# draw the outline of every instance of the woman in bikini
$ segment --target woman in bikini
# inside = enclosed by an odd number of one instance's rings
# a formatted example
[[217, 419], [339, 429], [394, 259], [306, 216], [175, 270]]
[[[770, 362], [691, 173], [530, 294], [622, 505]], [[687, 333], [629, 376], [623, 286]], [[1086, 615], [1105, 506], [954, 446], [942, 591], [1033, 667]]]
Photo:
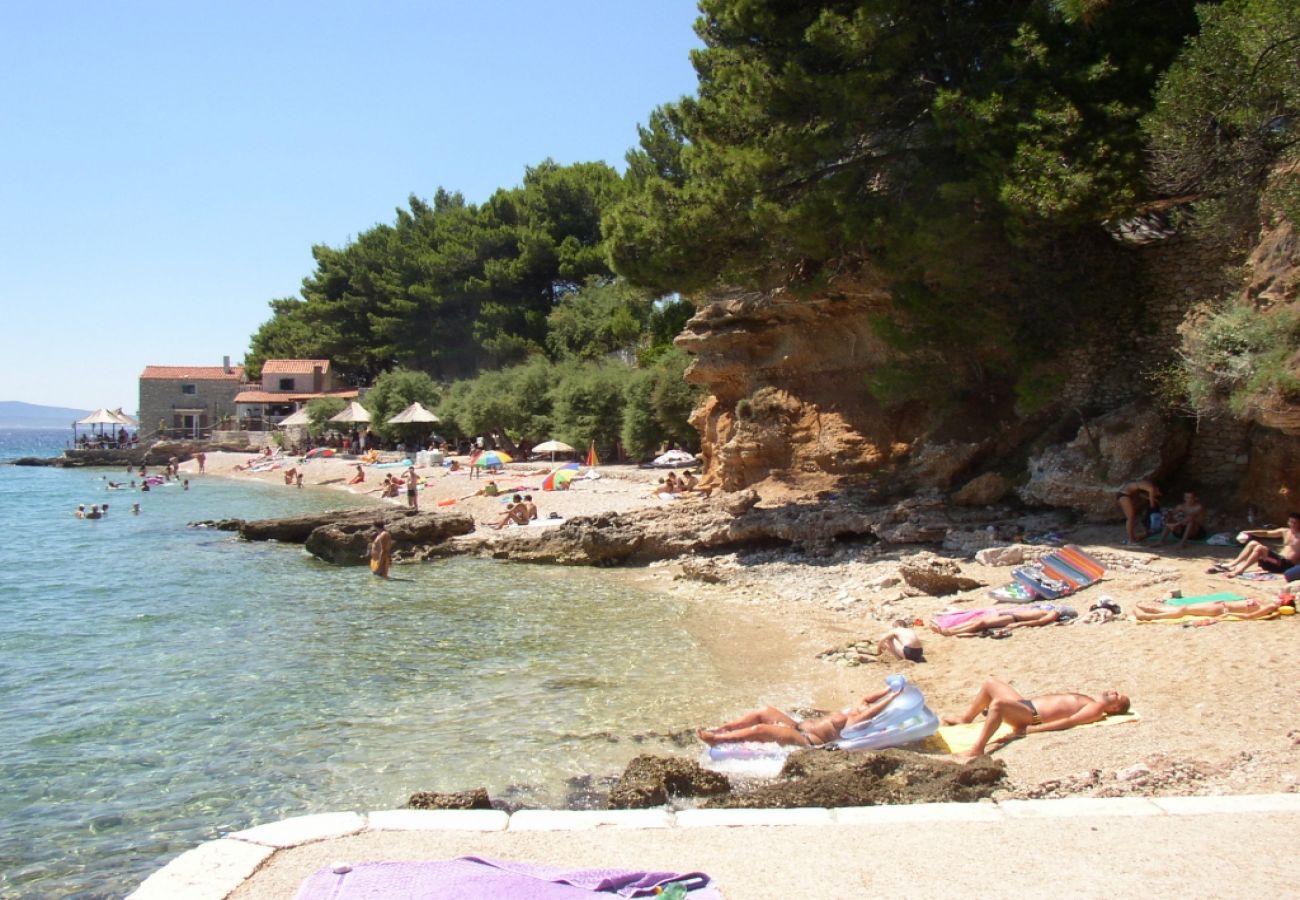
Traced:
[[862, 697], [857, 706], [819, 718], [800, 721], [776, 708], [768, 706], [749, 713], [737, 719], [711, 729], [701, 729], [696, 733], [702, 741], [710, 745], [751, 741], [810, 747], [819, 747], [837, 740], [846, 728], [872, 718], [884, 709], [897, 695], [897, 691], [887, 687]]
[[1117, 502], [1125, 517], [1126, 525], [1126, 539], [1128, 544], [1136, 544], [1148, 537], [1148, 532], [1144, 531], [1138, 535], [1139, 509], [1138, 505], [1140, 496], [1145, 495], [1145, 504], [1148, 509], [1158, 509], [1161, 493], [1158, 487], [1150, 480], [1141, 480], [1126, 484], [1117, 491]]
[[947, 636], [972, 636], [988, 631], [1026, 627], [1038, 627], [1073, 618], [1077, 615], [1072, 608], [1048, 603], [1042, 603], [1014, 607], [1004, 610], [972, 610], [973, 616], [964, 613], [954, 617], [952, 623], [941, 614], [935, 617], [930, 627], [939, 634]]
[[1212, 618], [1222, 618], [1230, 615], [1237, 619], [1249, 620], [1270, 617], [1285, 603], [1279, 597], [1266, 600], [1246, 599], [1234, 601], [1221, 601], [1179, 606], [1168, 606], [1161, 603], [1142, 602], [1136, 607], [1134, 615], [1138, 621], [1149, 621], [1180, 618], [1186, 616], [1194, 616]]

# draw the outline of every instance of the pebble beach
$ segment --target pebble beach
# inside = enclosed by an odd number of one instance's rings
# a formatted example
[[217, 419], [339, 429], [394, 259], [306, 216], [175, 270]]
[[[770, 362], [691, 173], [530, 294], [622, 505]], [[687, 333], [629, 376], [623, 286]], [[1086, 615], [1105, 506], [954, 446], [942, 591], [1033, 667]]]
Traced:
[[[625, 569], [623, 575], [644, 587], [677, 595], [714, 613], [721, 604], [735, 609], [735, 630], [702, 637], [711, 655], [754, 689], [753, 704], [836, 709], [875, 687], [891, 672], [903, 672], [922, 689], [930, 706], [941, 715], [958, 713], [989, 674], [1010, 682], [1026, 696], [1065, 690], [1092, 695], [1114, 687], [1131, 695], [1137, 723], [1030, 736], [995, 751], [1008, 765], [1007, 798], [1280, 792], [1295, 792], [1299, 778], [1293, 770], [1300, 730], [1283, 712], [1300, 706], [1300, 688], [1282, 671], [1295, 640], [1295, 617], [1188, 627], [1181, 624], [1138, 624], [1129, 617], [1133, 604], [1179, 591], [1188, 596], [1231, 590], [1248, 597], [1274, 596], [1285, 586], [1278, 580], [1232, 581], [1204, 572], [1211, 564], [1230, 558], [1236, 548], [1195, 545], [1184, 548], [1124, 548], [1122, 524], [1079, 527], [1062, 535], [1106, 564], [1106, 577], [1069, 600], [1081, 610], [1107, 595], [1125, 610], [1117, 621], [1016, 630], [1010, 639], [953, 638], [922, 631], [927, 662], [921, 664], [826, 652], [876, 638], [898, 618], [927, 620], [941, 610], [993, 606], [987, 590], [1010, 582], [1010, 568], [986, 566], [958, 556], [962, 574], [983, 583], [979, 588], [942, 598], [922, 594], [897, 576], [900, 563], [927, 547], [846, 544], [829, 557], [811, 559], [780, 549], [712, 556], [703, 581], [678, 560]], [[492, 476], [504, 492], [531, 492], [543, 518], [626, 512], [672, 503], [709, 503], [708, 499], [663, 500], [652, 489], [666, 471], [614, 465], [598, 467], [598, 478], [576, 480], [568, 492], [539, 491], [551, 464], [512, 463]], [[473, 516], [480, 533], [500, 516], [504, 500], [474, 495], [487, 481], [438, 467], [422, 468], [421, 508], [439, 504]], [[364, 485], [346, 486], [356, 461], [327, 457], [303, 466], [306, 489], [342, 490], [378, 499], [372, 491], [388, 469], [369, 469]], [[236, 471], [248, 454], [212, 453], [205, 464], [210, 476], [283, 482], [282, 470], [263, 473]], [[785, 502], [789, 493], [775, 490], [763, 502]], [[673, 729], [687, 723], [644, 723]], [[191, 475], [197, 467], [192, 460], [180, 468]]]

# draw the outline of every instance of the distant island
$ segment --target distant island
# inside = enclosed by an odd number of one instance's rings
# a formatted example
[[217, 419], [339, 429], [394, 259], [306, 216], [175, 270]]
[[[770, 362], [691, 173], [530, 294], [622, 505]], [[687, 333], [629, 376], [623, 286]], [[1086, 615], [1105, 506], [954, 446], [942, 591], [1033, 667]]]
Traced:
[[0, 401], [0, 428], [46, 428], [71, 427], [73, 423], [89, 414], [88, 410], [38, 405], [17, 401]]

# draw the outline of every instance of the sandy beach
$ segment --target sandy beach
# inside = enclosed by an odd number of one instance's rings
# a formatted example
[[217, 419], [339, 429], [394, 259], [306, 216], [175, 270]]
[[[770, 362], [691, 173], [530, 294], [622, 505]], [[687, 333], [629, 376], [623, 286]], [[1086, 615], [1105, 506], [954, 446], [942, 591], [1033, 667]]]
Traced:
[[[1300, 732], [1290, 713], [1300, 706], [1300, 688], [1284, 669], [1296, 639], [1297, 617], [1185, 627], [1180, 624], [1137, 624], [1128, 617], [1137, 601], [1158, 599], [1176, 588], [1187, 596], [1232, 590], [1249, 598], [1277, 595], [1282, 581], [1239, 581], [1204, 573], [1209, 564], [1230, 558], [1236, 548], [1195, 545], [1184, 549], [1123, 547], [1123, 525], [1084, 527], [1064, 535], [1106, 562], [1106, 578], [1068, 600], [1082, 612], [1104, 595], [1122, 605], [1125, 618], [1108, 623], [1019, 629], [1009, 639], [953, 638], [922, 631], [927, 663], [876, 661], [848, 667], [820, 657], [820, 652], [855, 640], [879, 637], [897, 617], [927, 619], [943, 609], [993, 606], [987, 591], [1010, 581], [1010, 570], [959, 558], [963, 574], [985, 583], [978, 589], [944, 597], [922, 595], [897, 578], [898, 563], [923, 548], [847, 544], [830, 557], [811, 560], [780, 550], [713, 557], [710, 584], [686, 576], [677, 562], [626, 570], [630, 579], [702, 604], [735, 606], [736, 632], [700, 636], [715, 657], [754, 689], [753, 704], [803, 704], [824, 709], [843, 706], [899, 670], [921, 687], [931, 707], [941, 715], [959, 713], [985, 677], [996, 674], [1027, 695], [1073, 690], [1096, 696], [1110, 687], [1129, 694], [1140, 722], [1029, 736], [995, 751], [1008, 765], [1009, 785], [999, 796], [1009, 798], [1282, 792], [1296, 792], [1299, 776], [1293, 770]], [[531, 492], [543, 518], [629, 511], [675, 502], [652, 496], [652, 488], [665, 471], [601, 465], [597, 480], [579, 479], [568, 492], [540, 492], [540, 485], [552, 465], [513, 463], [494, 476], [503, 493]], [[419, 498], [423, 510], [451, 500], [445, 507], [472, 515], [481, 533], [502, 514], [504, 500], [474, 495], [487, 480], [431, 467], [417, 470], [427, 480]], [[302, 467], [306, 488], [348, 491], [386, 501], [371, 492], [391, 469], [367, 468], [364, 484], [348, 487], [355, 460], [315, 459]], [[212, 452], [206, 462], [207, 476], [283, 482], [283, 469], [259, 474], [236, 470], [250, 455]], [[666, 730], [697, 723], [671, 723], [645, 723]], [[182, 463], [181, 472], [195, 477], [197, 463]], [[785, 500], [774, 492], [764, 502]]]

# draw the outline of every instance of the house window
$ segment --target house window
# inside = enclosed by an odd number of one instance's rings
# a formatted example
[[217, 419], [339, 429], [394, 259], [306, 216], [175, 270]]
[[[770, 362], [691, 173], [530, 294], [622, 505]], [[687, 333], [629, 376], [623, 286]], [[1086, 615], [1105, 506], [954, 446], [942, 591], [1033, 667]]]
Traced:
[[295, 386], [293, 378], [281, 378], [279, 381], [279, 390], [284, 391], [293, 391]]
[[197, 384], [181, 384], [181, 393], [185, 395], [197, 395]]

